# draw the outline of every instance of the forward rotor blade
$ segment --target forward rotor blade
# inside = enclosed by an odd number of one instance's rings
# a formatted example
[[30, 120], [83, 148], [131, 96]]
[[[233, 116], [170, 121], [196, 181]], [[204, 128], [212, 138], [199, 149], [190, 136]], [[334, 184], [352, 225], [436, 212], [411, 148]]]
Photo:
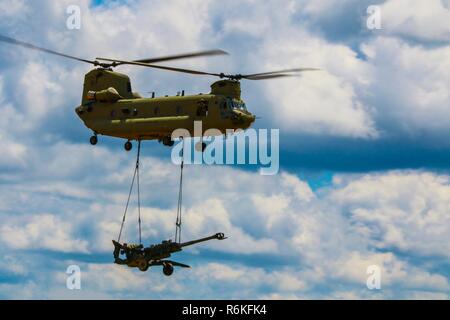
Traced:
[[30, 49], [36, 50], [63, 57], [83, 62], [89, 63], [94, 65], [98, 65], [98, 62], [94, 61], [87, 60], [76, 57], [61, 53], [55, 51], [40, 47], [38, 47], [29, 43], [23, 42], [6, 36], [0, 35], [0, 41], [20, 46]]
[[193, 70], [189, 69], [179, 68], [164, 66], [157, 65], [145, 63], [134, 61], [130, 61], [114, 59], [104, 58], [96, 58], [96, 59], [105, 61], [109, 61], [113, 63], [113, 65], [124, 64], [141, 66], [166, 70], [185, 73], [201, 75], [221, 76], [221, 74], [204, 72], [202, 71]]
[[196, 52], [183, 54], [168, 56], [154, 58], [135, 60], [132, 61], [134, 62], [138, 62], [145, 63], [149, 64], [154, 63], [181, 59], [199, 57], [205, 56], [224, 55], [228, 55], [228, 53], [222, 50], [216, 49], [217, 50], [212, 50]]
[[296, 72], [313, 71], [317, 71], [321, 69], [311, 68], [294, 68], [292, 69], [288, 69], [275, 71], [260, 73], [245, 75], [241, 76], [244, 78], [251, 78], [268, 75], [277, 74], [282, 74], [292, 72]]
[[275, 74], [271, 75], [266, 75], [247, 77], [243, 77], [244, 79], [251, 80], [263, 80], [279, 78], [286, 77], [298, 77], [301, 75], [289, 74]]

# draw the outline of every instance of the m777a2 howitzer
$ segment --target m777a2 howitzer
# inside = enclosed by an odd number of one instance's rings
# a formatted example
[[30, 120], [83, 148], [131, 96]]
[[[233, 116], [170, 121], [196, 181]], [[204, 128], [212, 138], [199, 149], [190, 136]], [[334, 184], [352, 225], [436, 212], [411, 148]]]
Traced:
[[[186, 268], [190, 268], [190, 266], [185, 264], [165, 259], [170, 257], [172, 253], [182, 251], [182, 248], [191, 245], [215, 239], [220, 240], [226, 239], [223, 233], [217, 233], [217, 234], [207, 237], [182, 243], [174, 242], [170, 240], [162, 241], [162, 243], [145, 247], [141, 244], [140, 245], [132, 244], [121, 244], [118, 242], [113, 240], [114, 248], [114, 256], [116, 264], [126, 265], [129, 267], [136, 267], [142, 271], [147, 271], [149, 267], [158, 265], [159, 266], [163, 266], [163, 272], [166, 276], [170, 276], [174, 270], [173, 266], [177, 266]], [[120, 255], [125, 255], [126, 259], [120, 258]]]

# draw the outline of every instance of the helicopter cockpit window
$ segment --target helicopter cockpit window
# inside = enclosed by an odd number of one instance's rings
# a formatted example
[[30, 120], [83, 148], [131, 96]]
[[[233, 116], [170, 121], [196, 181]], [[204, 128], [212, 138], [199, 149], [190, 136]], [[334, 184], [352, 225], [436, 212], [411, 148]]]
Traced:
[[127, 90], [130, 94], [132, 92], [131, 83], [129, 82], [127, 82]]
[[236, 108], [241, 109], [239, 110], [247, 111], [247, 110], [246, 106], [244, 102], [235, 102]]
[[233, 100], [230, 98], [228, 98], [227, 101], [227, 107], [230, 109], [235, 109], [240, 110], [247, 111], [247, 110], [246, 106], [244, 102], [240, 102], [235, 100]]

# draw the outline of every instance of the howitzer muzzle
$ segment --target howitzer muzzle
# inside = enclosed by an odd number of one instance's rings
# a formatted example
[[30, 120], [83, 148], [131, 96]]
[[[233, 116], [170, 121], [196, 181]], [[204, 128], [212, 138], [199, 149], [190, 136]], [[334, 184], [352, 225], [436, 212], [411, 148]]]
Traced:
[[180, 244], [181, 247], [183, 247], [191, 245], [198, 243], [207, 241], [215, 239], [219, 240], [223, 240], [226, 239], [224, 233], [216, 233], [215, 235], [199, 239], [186, 242]]

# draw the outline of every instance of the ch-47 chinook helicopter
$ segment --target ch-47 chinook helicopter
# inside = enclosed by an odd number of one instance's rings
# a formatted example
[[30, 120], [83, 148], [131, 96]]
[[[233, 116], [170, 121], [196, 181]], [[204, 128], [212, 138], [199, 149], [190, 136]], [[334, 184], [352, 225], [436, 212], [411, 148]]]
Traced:
[[[122, 138], [127, 140], [124, 146], [127, 151], [132, 149], [132, 140], [158, 140], [169, 147], [174, 144], [171, 135], [174, 130], [180, 128], [187, 129], [191, 136], [195, 136], [194, 127], [194, 121], [202, 121], [203, 132], [213, 128], [218, 129], [223, 134], [229, 129], [248, 129], [257, 117], [248, 111], [244, 102], [241, 98], [240, 79], [263, 80], [285, 77], [296, 76], [299, 72], [317, 70], [313, 68], [298, 68], [276, 71], [243, 75], [237, 74], [212, 73], [166, 66], [156, 65], [154, 63], [186, 58], [227, 54], [221, 50], [213, 50], [155, 58], [136, 60], [131, 61], [115, 59], [101, 58], [90, 60], [83, 59], [40, 47], [8, 37], [0, 35], [0, 41], [36, 50], [91, 64], [96, 67], [85, 75], [81, 105], [74, 110], [88, 128], [94, 131], [89, 143], [96, 145], [98, 141], [97, 135], [103, 135]], [[154, 68], [197, 75], [207, 75], [222, 78], [211, 85], [211, 92], [207, 94], [184, 95], [184, 91], [176, 96], [143, 98], [139, 94], [132, 91], [130, 79], [127, 75], [113, 71], [113, 68], [122, 65], [131, 65]], [[202, 149], [206, 148], [203, 143]]]

